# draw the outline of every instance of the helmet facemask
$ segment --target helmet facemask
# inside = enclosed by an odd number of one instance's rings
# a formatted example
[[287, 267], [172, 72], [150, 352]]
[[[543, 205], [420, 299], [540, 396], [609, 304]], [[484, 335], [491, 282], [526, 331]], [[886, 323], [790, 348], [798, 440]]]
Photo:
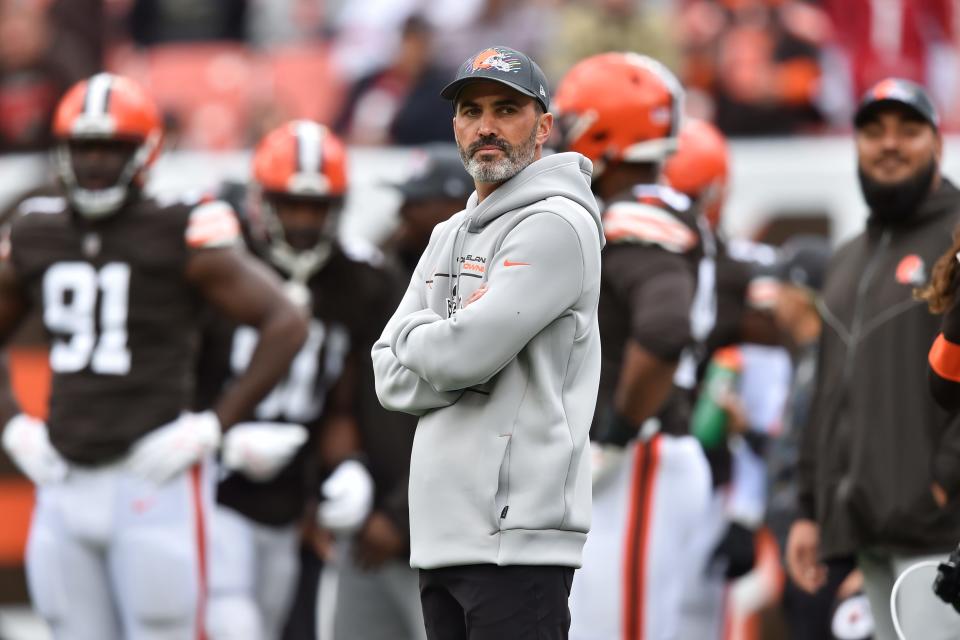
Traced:
[[[81, 186], [75, 169], [69, 140], [58, 143], [54, 150], [54, 160], [57, 172], [73, 208], [84, 217], [91, 219], [99, 219], [117, 212], [129, 198], [132, 186], [139, 186], [143, 184], [145, 170], [157, 151], [160, 141], [160, 134], [158, 130], [137, 146], [123, 167], [115, 182], [111, 186], [94, 189]], [[114, 138], [79, 137], [72, 140], [102, 141], [106, 143], [118, 141]]]
[[[336, 242], [340, 216], [343, 205], [342, 198], [315, 198], [265, 193], [260, 200], [264, 235], [267, 243], [267, 256], [274, 265], [289, 275], [291, 279], [304, 284], [328, 262]], [[326, 207], [326, 212], [317, 211], [312, 215], [323, 216], [323, 220], [314, 226], [298, 224], [295, 228], [284, 224], [283, 207], [287, 204], [299, 206], [303, 210], [312, 207]], [[309, 215], [301, 212], [298, 216]]]

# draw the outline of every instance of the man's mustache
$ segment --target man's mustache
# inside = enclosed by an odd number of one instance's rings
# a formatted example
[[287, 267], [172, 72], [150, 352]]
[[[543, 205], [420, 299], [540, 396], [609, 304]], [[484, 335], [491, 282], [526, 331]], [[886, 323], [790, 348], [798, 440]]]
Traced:
[[878, 163], [886, 160], [893, 159], [899, 162], [907, 162], [906, 158], [897, 151], [889, 151], [883, 153], [877, 161]]
[[495, 137], [491, 137], [486, 139], [482, 138], [471, 144], [467, 149], [468, 157], [472, 157], [481, 147], [491, 146], [495, 146], [506, 154], [509, 154], [513, 147], [505, 140]]

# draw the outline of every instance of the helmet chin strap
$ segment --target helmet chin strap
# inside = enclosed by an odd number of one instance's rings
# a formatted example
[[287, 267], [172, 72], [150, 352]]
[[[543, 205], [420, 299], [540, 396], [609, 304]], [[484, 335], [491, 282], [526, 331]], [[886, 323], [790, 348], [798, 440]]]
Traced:
[[55, 149], [55, 162], [61, 180], [65, 186], [68, 198], [74, 208], [83, 216], [90, 219], [100, 219], [118, 211], [127, 199], [132, 182], [146, 164], [156, 145], [156, 140], [149, 138], [140, 145], [125, 165], [115, 185], [104, 189], [86, 189], [79, 186], [73, 167], [68, 146], [64, 143], [58, 144]]
[[326, 265], [332, 254], [334, 243], [329, 237], [322, 237], [312, 248], [301, 251], [294, 249], [286, 240], [282, 225], [271, 204], [264, 200], [263, 205], [264, 215], [269, 242], [269, 258], [278, 268], [287, 273], [291, 282], [300, 285], [304, 288], [311, 277]]
[[310, 249], [297, 252], [286, 241], [271, 243], [270, 252], [270, 257], [276, 266], [288, 274], [292, 280], [305, 283], [328, 262], [332, 251], [332, 241], [323, 239]]
[[107, 189], [95, 190], [84, 189], [77, 187], [68, 190], [69, 198], [74, 208], [85, 217], [92, 219], [103, 218], [117, 211], [122, 205], [126, 199], [128, 191], [128, 185], [116, 185]]

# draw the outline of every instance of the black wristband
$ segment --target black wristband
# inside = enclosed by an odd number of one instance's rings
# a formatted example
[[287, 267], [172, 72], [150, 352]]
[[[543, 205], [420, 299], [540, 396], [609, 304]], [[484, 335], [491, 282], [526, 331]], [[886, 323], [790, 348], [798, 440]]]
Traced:
[[742, 436], [744, 440], [750, 448], [757, 456], [762, 457], [766, 456], [766, 449], [770, 438], [764, 433], [752, 430], [748, 430]]
[[623, 447], [638, 435], [639, 429], [625, 416], [616, 411], [611, 411], [609, 417], [602, 426], [601, 432], [595, 440], [600, 443]]

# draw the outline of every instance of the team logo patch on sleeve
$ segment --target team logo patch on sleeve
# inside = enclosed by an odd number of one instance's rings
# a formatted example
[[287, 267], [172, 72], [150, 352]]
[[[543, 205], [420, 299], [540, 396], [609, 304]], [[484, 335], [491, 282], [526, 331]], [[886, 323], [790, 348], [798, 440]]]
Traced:
[[660, 246], [674, 253], [684, 253], [696, 246], [698, 239], [694, 231], [669, 212], [648, 204], [633, 202], [618, 202], [608, 207], [603, 217], [603, 226], [606, 239], [611, 243], [628, 242]]
[[240, 240], [241, 232], [237, 218], [233, 210], [227, 203], [220, 201], [211, 201], [199, 205], [191, 212], [187, 225], [185, 235], [187, 246], [196, 249], [222, 247], [234, 245]]

